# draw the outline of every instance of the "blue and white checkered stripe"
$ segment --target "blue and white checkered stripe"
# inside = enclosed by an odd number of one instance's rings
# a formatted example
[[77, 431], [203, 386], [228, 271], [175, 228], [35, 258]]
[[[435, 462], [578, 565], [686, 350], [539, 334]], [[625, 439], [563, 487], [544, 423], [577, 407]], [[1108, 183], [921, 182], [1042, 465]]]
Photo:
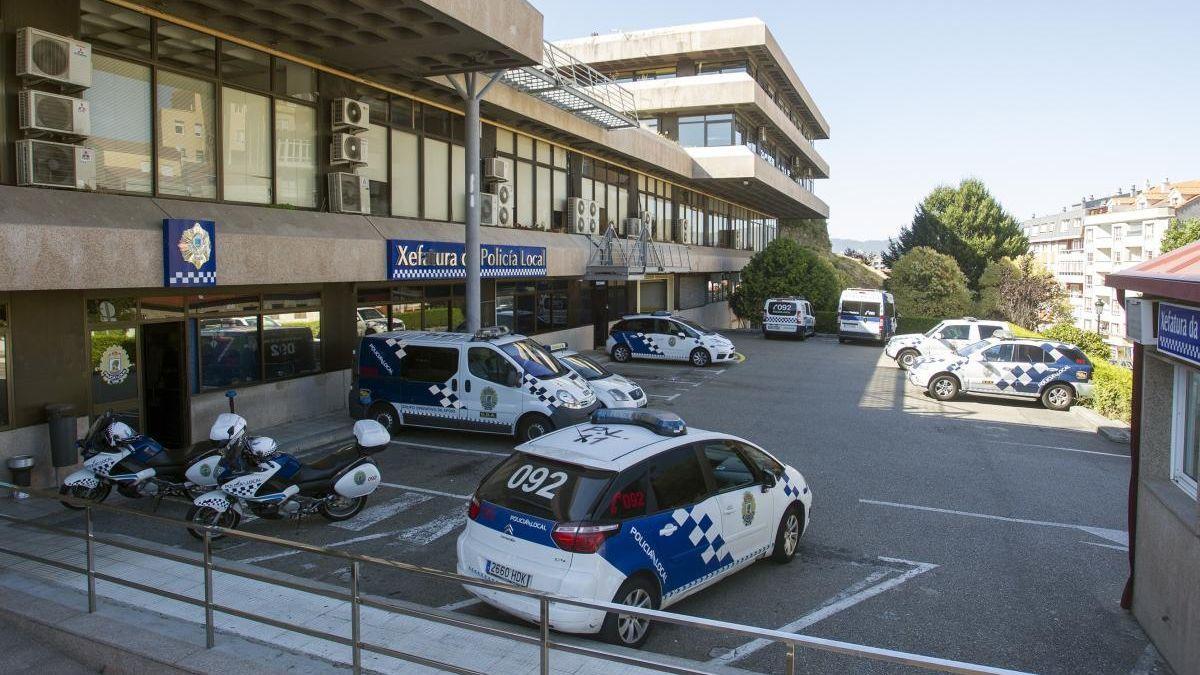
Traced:
[[801, 490], [791, 483], [791, 480], [789, 476], [785, 471], [782, 476], [782, 480], [784, 493], [790, 500], [798, 499], [801, 494]]
[[459, 399], [453, 390], [449, 381], [440, 385], [435, 384], [429, 387], [429, 392], [439, 398], [440, 405], [444, 408], [462, 409], [464, 405]]
[[[466, 269], [459, 267], [428, 267], [426, 268], [406, 268], [394, 270], [392, 278], [396, 280], [425, 280], [466, 279]], [[543, 277], [547, 276], [547, 270], [543, 268], [531, 268], [508, 267], [504, 268], [484, 268], [481, 272], [482, 278], [514, 278]]]
[[732, 556], [724, 540], [719, 533], [717, 523], [706, 513], [701, 512], [698, 517], [694, 506], [678, 509], [673, 512], [672, 517], [676, 524], [680, 526], [682, 534], [688, 537], [693, 545], [698, 545], [702, 539], [707, 542], [707, 546], [700, 555], [706, 565], [715, 559], [718, 564], [726, 564], [732, 562]]
[[547, 388], [541, 384], [539, 379], [526, 373], [522, 375], [522, 383], [529, 393], [534, 396], [541, 402], [553, 408], [562, 404], [555, 395], [551, 394]]
[[783, 316], [767, 314], [764, 319], [764, 323], [773, 324], [785, 324], [796, 325], [800, 322], [798, 318], [794, 316]]
[[192, 286], [190, 287], [203, 286], [212, 286], [216, 284], [215, 272], [211, 271], [207, 272], [176, 272], [169, 277], [168, 282], [168, 287]]
[[1168, 334], [1161, 332], [1158, 338], [1158, 348], [1162, 351], [1195, 362], [1200, 362], [1200, 345], [1195, 344], [1172, 337]]

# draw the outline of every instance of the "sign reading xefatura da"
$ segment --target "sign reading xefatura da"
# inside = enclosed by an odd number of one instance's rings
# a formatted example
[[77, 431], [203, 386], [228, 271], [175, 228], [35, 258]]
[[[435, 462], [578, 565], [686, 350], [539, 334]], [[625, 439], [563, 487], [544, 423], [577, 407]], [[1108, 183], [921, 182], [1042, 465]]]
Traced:
[[215, 222], [206, 220], [172, 219], [163, 219], [163, 245], [164, 287], [199, 287], [214, 286], [216, 283]]
[[[466, 277], [466, 249], [463, 243], [392, 239], [387, 242], [388, 247], [387, 260], [389, 280], [419, 280], [462, 279]], [[482, 276], [486, 278], [513, 278], [544, 277], [547, 273], [546, 247], [499, 245], [485, 244], [480, 246]]]
[[1158, 312], [1158, 347], [1159, 351], [1196, 364], [1200, 366], [1200, 309], [1163, 302], [1160, 302]]

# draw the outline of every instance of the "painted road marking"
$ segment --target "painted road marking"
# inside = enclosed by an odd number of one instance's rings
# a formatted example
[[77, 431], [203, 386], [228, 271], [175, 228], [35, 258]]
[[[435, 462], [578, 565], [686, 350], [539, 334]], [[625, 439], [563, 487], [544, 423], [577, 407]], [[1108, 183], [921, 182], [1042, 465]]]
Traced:
[[1121, 551], [1128, 552], [1128, 547], [1119, 545], [1110, 544], [1106, 544], [1081, 540], [1079, 542], [1089, 545]]
[[450, 611], [457, 611], [480, 603], [481, 601], [477, 598], [470, 598], [465, 600], [460, 601], [440, 606], [439, 609]]
[[[776, 630], [783, 632], [797, 633], [814, 624], [848, 609], [862, 602], [901, 585], [915, 577], [937, 568], [936, 564], [912, 561], [881, 556], [879, 560], [907, 565], [911, 568], [896, 576], [885, 580], [895, 570], [891, 568], [877, 571], [843, 590], [823, 603], [819, 608]], [[743, 658], [775, 643], [765, 639], [755, 639], [708, 661], [708, 665], [726, 665]]]
[[1080, 530], [1123, 546], [1128, 546], [1128, 536], [1127, 531], [1074, 524], [1018, 518], [916, 505], [865, 499], [859, 499], [860, 503], [956, 515], [1009, 522], [1059, 528]]
[[1032, 444], [1016, 442], [991, 440], [986, 440], [987, 443], [1034, 448], [1049, 449], [1087, 454], [1121, 458], [1128, 460], [1130, 456], [1118, 453], [1111, 453], [1058, 446]]
[[[246, 564], [254, 564], [277, 559], [289, 557], [300, 554], [302, 551], [294, 549], [235, 561]], [[397, 535], [395, 531], [362, 536], [323, 545], [323, 546], [333, 548]]]
[[471, 496], [418, 487], [386, 482], [380, 482], [380, 486], [385, 487], [434, 495], [464, 500], [469, 500]]
[[410, 492], [405, 492], [399, 498], [367, 508], [351, 519], [345, 521], [330, 523], [334, 527], [351, 531], [362, 531], [381, 521], [392, 517], [412, 507], [433, 499], [432, 495]]
[[668, 402], [672, 401], [680, 396], [680, 394], [667, 395], [649, 394], [649, 397], [666, 399]]
[[391, 444], [401, 445], [429, 449], [435, 450], [488, 456], [507, 457], [512, 453], [505, 452], [481, 450], [421, 443], [409, 441], [393, 440]]
[[425, 524], [408, 528], [400, 533], [399, 540], [410, 544], [421, 546], [427, 545], [460, 528], [466, 523], [467, 515], [461, 509], [454, 512], [446, 513]]

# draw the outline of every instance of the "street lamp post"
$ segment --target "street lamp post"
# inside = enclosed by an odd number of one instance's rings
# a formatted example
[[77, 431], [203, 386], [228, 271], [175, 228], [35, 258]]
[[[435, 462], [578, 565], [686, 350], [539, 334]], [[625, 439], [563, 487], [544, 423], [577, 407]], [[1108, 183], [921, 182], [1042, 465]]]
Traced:
[[1101, 316], [1106, 303], [1106, 299], [1098, 296], [1095, 302], [1096, 318], [1096, 332], [1103, 334], [1100, 329]]

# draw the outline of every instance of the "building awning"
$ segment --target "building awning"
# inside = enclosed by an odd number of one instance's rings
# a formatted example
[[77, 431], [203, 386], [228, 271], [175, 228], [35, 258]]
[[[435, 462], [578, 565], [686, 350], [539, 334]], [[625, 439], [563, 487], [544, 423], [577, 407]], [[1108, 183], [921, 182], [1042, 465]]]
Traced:
[[1200, 303], [1200, 242], [1195, 242], [1132, 267], [1106, 276], [1106, 285], [1122, 291], [1134, 291], [1149, 295], [1183, 300]]

